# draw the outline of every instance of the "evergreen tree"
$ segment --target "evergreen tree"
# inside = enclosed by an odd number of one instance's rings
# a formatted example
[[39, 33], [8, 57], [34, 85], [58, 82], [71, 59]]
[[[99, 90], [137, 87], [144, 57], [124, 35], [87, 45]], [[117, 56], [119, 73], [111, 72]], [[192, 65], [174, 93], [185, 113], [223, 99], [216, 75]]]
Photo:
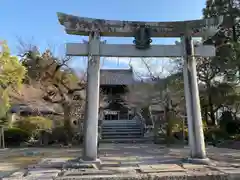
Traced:
[[239, 0], [207, 0], [206, 5], [206, 6], [203, 10], [203, 14], [204, 18], [208, 18], [222, 16], [229, 16], [232, 22], [232, 27], [228, 29], [224, 28], [226, 33], [227, 29], [229, 32], [224, 34], [227, 35], [231, 36], [231, 39], [236, 42], [239, 40], [240, 34], [240, 25], [239, 27], [240, 19], [240, 5]]
[[20, 63], [17, 57], [11, 55], [8, 47], [6, 43], [4, 42], [3, 42], [0, 47], [1, 47], [0, 54], [0, 125], [1, 125], [7, 121], [7, 114], [9, 106], [10, 106], [9, 101], [9, 92], [11, 91], [18, 90], [20, 87], [25, 76], [26, 70], [24, 66]]
[[[199, 79], [206, 87], [204, 91], [201, 95], [201, 104], [206, 120], [209, 118], [209, 124], [214, 125], [216, 124], [216, 119], [215, 114], [220, 107], [224, 107], [232, 88], [234, 88], [237, 76], [240, 69], [240, 50], [238, 41], [240, 32], [239, 23], [239, 6], [236, 1], [230, 0], [206, 0], [206, 6], [203, 10], [203, 18], [216, 18], [220, 16], [228, 16], [231, 21], [231, 27], [222, 27], [221, 31], [217, 32], [216, 34], [208, 43], [216, 45], [216, 57], [210, 58], [198, 58], [197, 62], [198, 76]], [[224, 77], [224, 81], [219, 77]], [[221, 88], [221, 94], [220, 91], [220, 86]]]
[[220, 72], [229, 80], [233, 80], [240, 79], [240, 45], [239, 47], [240, 39], [240, 5], [239, 0], [206, 0], [206, 6], [203, 10], [203, 17], [208, 18], [222, 16], [226, 16], [230, 17], [231, 22], [231, 26], [227, 28], [228, 27], [223, 27], [221, 31], [216, 34], [212, 39], [212, 43], [214, 43], [217, 48], [216, 57], [212, 58], [212, 62], [218, 67]]

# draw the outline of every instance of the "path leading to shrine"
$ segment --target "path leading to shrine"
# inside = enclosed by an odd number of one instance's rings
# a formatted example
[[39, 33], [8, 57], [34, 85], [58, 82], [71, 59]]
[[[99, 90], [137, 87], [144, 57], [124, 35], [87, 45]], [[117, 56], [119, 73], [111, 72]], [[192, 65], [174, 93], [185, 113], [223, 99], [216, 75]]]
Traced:
[[[184, 177], [191, 176], [198, 177], [198, 179], [214, 179], [210, 175], [217, 176], [222, 179], [226, 178], [230, 174], [240, 178], [240, 151], [238, 150], [220, 148], [210, 147], [207, 148], [208, 157], [212, 160], [210, 165], [194, 165], [181, 160], [189, 156], [189, 148], [185, 147], [167, 148], [164, 146], [152, 144], [101, 144], [100, 149], [100, 158], [103, 163], [95, 168], [88, 168], [80, 170], [67, 170], [61, 173], [62, 164], [75, 157], [81, 156], [82, 150], [79, 148], [24, 148], [4, 150], [0, 151], [0, 175], [5, 173], [5, 175], [13, 171], [18, 171], [8, 178], [2, 178], [6, 180], [16, 179], [24, 175], [26, 179], [34, 179], [48, 178], [50, 179], [54, 176], [62, 175], [56, 179], [90, 179], [100, 177], [107, 179], [122, 179], [126, 178], [139, 179], [147, 179], [151, 176], [155, 176], [159, 179], [169, 177]], [[24, 167], [28, 167], [27, 169], [23, 170]]]

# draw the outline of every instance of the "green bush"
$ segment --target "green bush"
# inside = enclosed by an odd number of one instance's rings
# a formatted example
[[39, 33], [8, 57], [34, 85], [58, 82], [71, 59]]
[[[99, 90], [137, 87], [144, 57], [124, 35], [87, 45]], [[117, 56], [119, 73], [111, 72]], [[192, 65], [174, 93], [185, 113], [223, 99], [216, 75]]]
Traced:
[[220, 128], [225, 131], [230, 135], [234, 135], [240, 133], [240, 122], [238, 120], [234, 119], [231, 112], [230, 111], [227, 111], [223, 112], [221, 117], [220, 120]]
[[38, 129], [47, 130], [52, 128], [53, 124], [52, 120], [45, 117], [39, 116], [30, 116], [25, 119], [25, 120], [30, 122], [34, 124], [36, 124], [36, 125]]
[[216, 128], [212, 128], [207, 130], [204, 135], [205, 135], [205, 140], [209, 142], [215, 141], [217, 140], [221, 140], [228, 139], [229, 137], [228, 133], [225, 131], [217, 127]]
[[234, 135], [239, 133], [240, 131], [240, 123], [237, 121], [232, 121], [228, 122], [228, 123], [225, 128], [229, 135]]
[[14, 127], [16, 128], [23, 129], [21, 130], [27, 131], [31, 134], [35, 131], [37, 130], [37, 125], [31, 122], [24, 119], [20, 119], [22, 120], [19, 120], [14, 123]]
[[5, 142], [7, 146], [16, 146], [20, 145], [20, 143], [27, 141], [30, 137], [31, 135], [32, 134], [27, 131], [23, 130], [19, 128], [10, 128], [4, 131]]
[[66, 134], [65, 132], [64, 134], [65, 130], [63, 126], [58, 126], [60, 127], [57, 127], [53, 129], [52, 128], [51, 139], [50, 137], [51, 141], [62, 143], [66, 142], [67, 138]]
[[29, 132], [34, 136], [39, 136], [38, 132], [40, 131], [38, 130], [47, 130], [52, 128], [52, 120], [48, 119], [44, 117], [38, 116], [30, 116], [26, 118], [21, 118], [23, 119], [16, 121], [13, 126], [24, 130]]

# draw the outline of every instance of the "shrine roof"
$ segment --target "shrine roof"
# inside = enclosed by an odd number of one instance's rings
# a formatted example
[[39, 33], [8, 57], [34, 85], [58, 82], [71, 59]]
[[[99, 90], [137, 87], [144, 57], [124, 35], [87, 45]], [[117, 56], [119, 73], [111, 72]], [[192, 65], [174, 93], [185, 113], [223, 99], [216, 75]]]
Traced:
[[100, 72], [100, 85], [129, 85], [134, 83], [134, 80], [133, 73], [132, 69], [101, 69]]
[[180, 37], [186, 33], [190, 33], [190, 35], [197, 37], [202, 37], [206, 30], [210, 27], [217, 27], [222, 25], [229, 24], [229, 17], [220, 17], [216, 18], [202, 19], [183, 21], [158, 22], [131, 21], [110, 20], [81, 17], [76, 16], [59, 12], [57, 13], [60, 24], [64, 26], [66, 33], [70, 34], [79, 35], [83, 35], [88, 36], [91, 31], [96, 30], [100, 31], [101, 36], [127, 37], [133, 37], [135, 29], [141, 25], [143, 25], [151, 28], [151, 37]]

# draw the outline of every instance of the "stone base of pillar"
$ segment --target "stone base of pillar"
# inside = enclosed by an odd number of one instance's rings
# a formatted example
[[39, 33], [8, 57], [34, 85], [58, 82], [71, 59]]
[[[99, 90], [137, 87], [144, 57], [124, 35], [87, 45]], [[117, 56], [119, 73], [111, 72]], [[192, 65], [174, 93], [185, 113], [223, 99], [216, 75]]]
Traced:
[[63, 165], [63, 169], [99, 169], [101, 165], [101, 160], [99, 159], [94, 160], [96, 161], [86, 161], [81, 159], [83, 158], [78, 158], [70, 160], [68, 162]]
[[203, 159], [197, 158], [187, 158], [182, 160], [184, 161], [182, 162], [187, 163], [195, 164], [208, 165], [214, 165], [214, 163], [208, 158], [201, 158]]

